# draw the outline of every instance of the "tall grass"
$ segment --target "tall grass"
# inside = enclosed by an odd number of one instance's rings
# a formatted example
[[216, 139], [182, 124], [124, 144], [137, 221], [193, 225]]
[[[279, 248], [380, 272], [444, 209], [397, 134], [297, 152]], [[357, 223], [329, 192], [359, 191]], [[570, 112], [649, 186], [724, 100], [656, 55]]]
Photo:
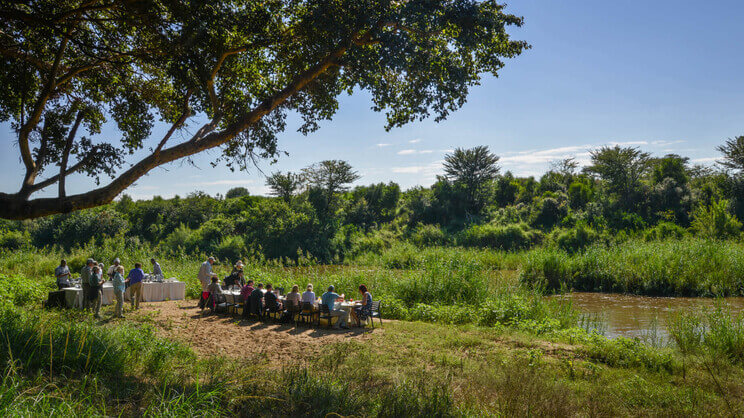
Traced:
[[599, 245], [591, 246], [583, 253], [571, 255], [561, 250], [549, 248], [536, 249], [527, 254], [521, 275], [522, 281], [534, 287], [543, 287], [553, 291], [565, 288], [586, 291], [616, 292], [666, 296], [735, 296], [744, 295], [744, 245], [730, 241], [714, 241], [695, 238], [684, 239], [649, 242], [641, 240], [632, 240], [610, 247]]
[[724, 301], [719, 300], [712, 309], [701, 311], [690, 311], [678, 313], [670, 317], [668, 321], [668, 328], [672, 342], [685, 354], [708, 354], [716, 358], [725, 358], [735, 363], [744, 364], [744, 313], [733, 314]]

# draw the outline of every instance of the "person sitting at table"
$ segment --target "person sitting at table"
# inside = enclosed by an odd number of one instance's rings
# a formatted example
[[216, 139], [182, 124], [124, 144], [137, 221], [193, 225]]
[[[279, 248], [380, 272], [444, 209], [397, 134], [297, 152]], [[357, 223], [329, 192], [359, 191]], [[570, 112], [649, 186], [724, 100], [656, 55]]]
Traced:
[[219, 280], [217, 276], [213, 276], [211, 280], [211, 282], [207, 289], [209, 294], [208, 299], [208, 301], [211, 296], [212, 303], [212, 307], [214, 307], [214, 296], [223, 293], [222, 289], [218, 281]]
[[265, 308], [272, 312], [278, 312], [282, 310], [282, 303], [279, 301], [277, 296], [273, 289], [271, 284], [266, 284], [266, 292], [264, 296], [264, 304]]
[[162, 270], [160, 264], [153, 258], [152, 257], [150, 261], [152, 265], [152, 275], [161, 276], [159, 277], [164, 278]]
[[263, 284], [259, 282], [256, 288], [250, 295], [250, 308], [249, 312], [261, 316], [261, 311], [263, 307], [263, 301], [264, 297]]
[[253, 284], [253, 280], [248, 280], [245, 286], [242, 287], [241, 292], [241, 298], [244, 304], [243, 317], [248, 317], [250, 310], [250, 296], [254, 289]]
[[230, 287], [236, 285], [242, 286], [244, 284], [243, 265], [242, 261], [238, 261], [233, 268], [229, 276], [225, 277], [225, 286]]
[[95, 261], [91, 258], [86, 260], [86, 265], [82, 267], [80, 274], [82, 291], [83, 295], [83, 304], [82, 309], [88, 311], [90, 306], [89, 302], [90, 294], [90, 274], [91, 276], [93, 266], [95, 265]]
[[113, 279], [113, 277], [117, 269], [121, 264], [120, 263], [120, 259], [116, 257], [113, 261], [113, 265], [108, 268], [107, 274], [109, 278]]
[[301, 297], [301, 301], [302, 303], [306, 303], [315, 304], [316, 300], [316, 296], [314, 292], [313, 291], [313, 286], [312, 284], [308, 284], [306, 288], [306, 291], [302, 293]]
[[293, 285], [290, 293], [287, 294], [285, 298], [287, 306], [292, 305], [296, 307], [300, 307], [301, 298], [302, 298], [300, 293], [299, 292], [299, 286], [297, 285]]
[[113, 275], [112, 279], [114, 294], [116, 301], [114, 316], [116, 318], [124, 318], [123, 313], [123, 300], [125, 288], [125, 281], [123, 276], [124, 272], [124, 267], [121, 265], [117, 265]]
[[348, 329], [347, 323], [348, 321], [348, 311], [341, 309], [335, 309], [336, 302], [343, 302], [343, 297], [335, 292], [335, 287], [332, 285], [328, 287], [326, 294], [325, 292], [321, 297], [321, 303], [327, 306], [329, 310], [332, 317], [337, 317], [339, 318], [336, 325], [335, 324], [334, 329], [339, 329], [339, 327], [344, 329]]
[[361, 321], [367, 321], [367, 318], [371, 317], [372, 313], [372, 296], [365, 285], [361, 284], [358, 289], [362, 295], [361, 306], [355, 307], [351, 312], [353, 318], [356, 322], [357, 326], [361, 326]]
[[125, 281], [129, 284], [131, 303], [132, 310], [139, 309], [139, 304], [142, 298], [143, 280], [145, 276], [144, 272], [141, 267], [141, 263], [135, 263], [135, 267], [129, 272]]
[[58, 287], [58, 290], [72, 286], [70, 282], [71, 276], [69, 268], [65, 259], [62, 259], [59, 266], [55, 268], [56, 283]]
[[94, 318], [99, 319], [100, 315], [99, 314], [102, 302], [102, 287], [104, 280], [102, 277], [102, 272], [98, 266], [93, 266], [89, 278], [89, 303], [93, 306], [94, 312]]
[[214, 257], [209, 257], [208, 260], [203, 263], [202, 264], [198, 273], [198, 279], [202, 285], [202, 296], [199, 302], [199, 307], [203, 309], [207, 299], [209, 295], [208, 288], [210, 284], [213, 277], [217, 277], [217, 275], [212, 272], [212, 266], [215, 261]]

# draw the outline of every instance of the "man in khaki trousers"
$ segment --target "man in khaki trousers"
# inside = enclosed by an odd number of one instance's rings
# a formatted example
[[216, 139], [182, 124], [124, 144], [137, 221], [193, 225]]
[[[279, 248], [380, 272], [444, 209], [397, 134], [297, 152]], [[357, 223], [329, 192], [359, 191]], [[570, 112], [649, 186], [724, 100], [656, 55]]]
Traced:
[[145, 275], [143, 270], [141, 268], [141, 263], [135, 263], [135, 267], [130, 271], [126, 279], [129, 284], [130, 297], [132, 306], [132, 309], [139, 309], [139, 303], [142, 298], [142, 281]]

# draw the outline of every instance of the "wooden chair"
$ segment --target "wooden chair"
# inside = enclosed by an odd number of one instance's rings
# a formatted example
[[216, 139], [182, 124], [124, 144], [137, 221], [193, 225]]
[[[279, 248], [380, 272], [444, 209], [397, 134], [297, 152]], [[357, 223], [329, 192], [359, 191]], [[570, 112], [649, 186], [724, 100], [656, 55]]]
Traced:
[[212, 313], [218, 313], [223, 312], [227, 313], [230, 306], [227, 302], [226, 298], [224, 294], [211, 294], [207, 302], [207, 306]]
[[319, 316], [319, 314], [314, 308], [313, 304], [308, 302], [302, 302], [301, 309], [298, 315], [298, 320], [301, 320], [303, 322], [308, 322], [312, 326], [313, 322], [313, 318]]
[[288, 315], [290, 315], [290, 321], [294, 322], [297, 327], [297, 320], [302, 310], [299, 304], [294, 301], [285, 300], [284, 308]]

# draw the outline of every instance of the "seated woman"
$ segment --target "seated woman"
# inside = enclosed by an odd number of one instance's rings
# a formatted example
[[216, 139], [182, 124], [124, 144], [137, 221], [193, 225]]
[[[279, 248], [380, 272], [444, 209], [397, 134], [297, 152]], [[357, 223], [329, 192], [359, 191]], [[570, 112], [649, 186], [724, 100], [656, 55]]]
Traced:
[[352, 317], [357, 321], [357, 326], [361, 326], [362, 321], [367, 321], [367, 318], [371, 317], [372, 313], [372, 297], [371, 293], [367, 289], [366, 285], [362, 284], [358, 288], [362, 296], [362, 306], [356, 307], [352, 310]]
[[286, 302], [287, 306], [291, 305], [297, 308], [301, 307], [300, 306], [301, 300], [301, 295], [299, 292], [299, 286], [297, 285], [293, 285], [291, 291], [291, 292], [286, 295]]
[[59, 290], [66, 288], [71, 287], [70, 279], [71, 277], [70, 271], [68, 266], [66, 260], [62, 259], [59, 266], [55, 268], [55, 272], [56, 282]]
[[302, 293], [301, 300], [302, 303], [306, 303], [315, 304], [316, 300], [316, 296], [314, 292], [313, 291], [313, 286], [312, 284], [308, 284], [305, 292]]
[[225, 278], [225, 285], [228, 287], [235, 285], [243, 286], [245, 284], [243, 268], [244, 266], [242, 262], [238, 261], [235, 265], [230, 275]]

